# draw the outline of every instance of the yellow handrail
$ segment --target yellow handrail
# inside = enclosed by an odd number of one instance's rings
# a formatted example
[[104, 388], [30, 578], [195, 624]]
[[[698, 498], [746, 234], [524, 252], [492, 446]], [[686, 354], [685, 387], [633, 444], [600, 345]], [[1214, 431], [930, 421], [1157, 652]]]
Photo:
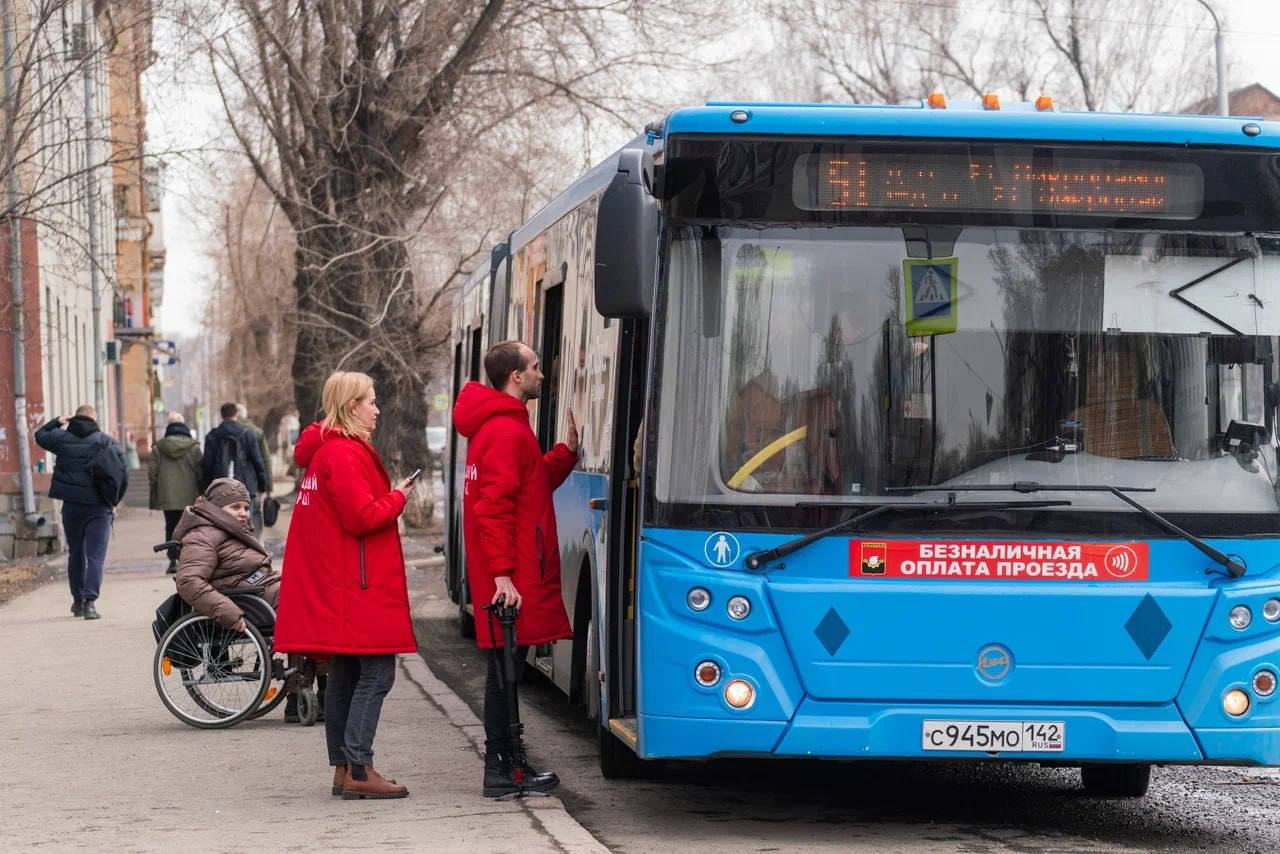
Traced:
[[798, 441], [805, 438], [807, 434], [807, 426], [802, 426], [781, 437], [766, 446], [747, 461], [729, 480], [727, 484], [730, 488], [737, 489], [746, 478], [773, 456]]

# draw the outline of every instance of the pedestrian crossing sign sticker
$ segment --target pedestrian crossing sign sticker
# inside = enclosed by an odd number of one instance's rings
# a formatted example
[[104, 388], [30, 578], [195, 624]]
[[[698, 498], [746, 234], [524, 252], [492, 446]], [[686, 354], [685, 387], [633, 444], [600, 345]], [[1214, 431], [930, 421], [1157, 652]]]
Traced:
[[958, 315], [958, 259], [953, 257], [934, 259], [907, 259], [903, 262], [907, 317], [906, 329], [908, 336], [923, 336], [956, 332]]

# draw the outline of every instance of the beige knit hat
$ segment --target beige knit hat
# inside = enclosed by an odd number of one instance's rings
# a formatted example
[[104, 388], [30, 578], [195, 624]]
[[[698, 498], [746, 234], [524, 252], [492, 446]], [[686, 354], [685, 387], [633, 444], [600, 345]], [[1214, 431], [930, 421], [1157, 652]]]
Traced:
[[246, 487], [238, 480], [231, 478], [218, 478], [211, 483], [204, 493], [206, 499], [218, 507], [225, 507], [238, 501], [249, 502], [250, 497]]

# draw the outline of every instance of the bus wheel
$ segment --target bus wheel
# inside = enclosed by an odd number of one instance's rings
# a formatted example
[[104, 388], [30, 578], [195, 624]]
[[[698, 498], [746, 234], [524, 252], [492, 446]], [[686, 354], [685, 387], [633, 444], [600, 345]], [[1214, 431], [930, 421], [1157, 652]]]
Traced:
[[1148, 764], [1107, 764], [1105, 765], [1087, 765], [1080, 768], [1083, 786], [1087, 794], [1102, 797], [1125, 797], [1134, 798], [1144, 796], [1148, 790], [1152, 767]]
[[600, 727], [598, 731], [599, 735], [599, 762], [602, 775], [607, 779], [636, 779], [646, 777], [652, 763], [642, 759], [624, 743], [605, 727]]
[[458, 612], [458, 621], [459, 633], [461, 638], [470, 640], [476, 638], [475, 627], [474, 617], [467, 611], [463, 605], [459, 605]]

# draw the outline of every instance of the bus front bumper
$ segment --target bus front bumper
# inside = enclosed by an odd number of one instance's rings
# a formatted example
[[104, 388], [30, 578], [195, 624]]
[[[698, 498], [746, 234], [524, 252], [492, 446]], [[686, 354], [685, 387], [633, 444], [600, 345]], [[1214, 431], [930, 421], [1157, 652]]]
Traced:
[[[1219, 728], [1194, 731], [1188, 728], [1175, 705], [1082, 707], [949, 705], [941, 704], [885, 706], [861, 703], [817, 701], [805, 697], [791, 722], [724, 718], [707, 719], [640, 714], [640, 754], [650, 758], [706, 758], [728, 756], [961, 760], [1017, 760], [1050, 763], [1132, 762], [1155, 763], [1280, 765], [1280, 728], [1259, 727]], [[1060, 722], [1065, 725], [1062, 751], [1030, 751], [932, 750], [924, 748], [924, 721], [1004, 722], [1009, 721]]]

